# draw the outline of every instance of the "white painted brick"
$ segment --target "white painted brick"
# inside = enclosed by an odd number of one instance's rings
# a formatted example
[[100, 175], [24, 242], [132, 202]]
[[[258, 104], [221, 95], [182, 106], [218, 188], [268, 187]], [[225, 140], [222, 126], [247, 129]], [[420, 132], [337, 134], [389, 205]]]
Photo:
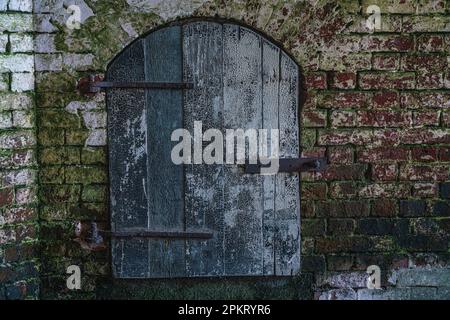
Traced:
[[46, 32], [48, 33], [53, 32], [58, 30], [50, 21], [51, 17], [52, 19], [52, 14], [36, 14], [35, 17], [34, 23], [36, 32]]
[[106, 126], [106, 113], [102, 112], [86, 112], [84, 113], [83, 114], [83, 118], [85, 126], [90, 129], [105, 128]]
[[2, 176], [2, 182], [4, 186], [13, 185], [29, 185], [33, 183], [35, 181], [36, 173], [34, 170], [28, 169], [24, 169], [20, 170], [6, 171]]
[[8, 6], [9, 10], [14, 11], [28, 12], [32, 12], [33, 5], [33, 1], [31, 0], [9, 0], [9, 2]]
[[35, 136], [33, 132], [29, 130], [26, 131], [16, 132], [8, 132], [0, 133], [0, 149], [13, 149], [26, 148], [34, 146], [36, 142]]
[[28, 204], [32, 203], [36, 201], [36, 190], [33, 188], [25, 187], [23, 188], [18, 188], [16, 191], [15, 196], [15, 200], [17, 204]]
[[10, 37], [11, 47], [11, 51], [14, 52], [32, 52], [34, 48], [33, 47], [33, 39], [32, 35], [26, 34], [11, 34]]
[[96, 129], [91, 131], [89, 136], [86, 141], [86, 146], [102, 146], [106, 145], [106, 130], [102, 129]]
[[34, 72], [34, 60], [32, 55], [20, 54], [15, 54], [17, 55], [0, 56], [0, 72]]
[[0, 14], [0, 32], [4, 31], [17, 32], [22, 32], [33, 31], [33, 14]]
[[20, 92], [29, 91], [34, 89], [34, 74], [32, 73], [13, 73], [12, 75], [11, 90], [14, 92]]
[[55, 1], [56, 0], [35, 0], [35, 12], [41, 13], [44, 12], [55, 12], [59, 11], [63, 9], [63, 1], [59, 0]]
[[6, 52], [6, 48], [8, 43], [8, 35], [6, 34], [0, 34], [0, 53], [2, 53]]
[[35, 52], [42, 53], [52, 53], [57, 51], [55, 45], [55, 36], [50, 34], [41, 34], [36, 36], [35, 41]]
[[70, 54], [65, 54], [63, 60], [64, 66], [70, 69], [85, 71], [86, 70], [93, 64], [94, 55], [90, 54], [78, 54], [68, 53]]
[[25, 94], [18, 94], [8, 93], [6, 94], [1, 94], [0, 97], [0, 111], [11, 110], [27, 110], [32, 108], [33, 104], [31, 97]]
[[5, 11], [7, 10], [7, 6], [8, 0], [0, 0], [0, 11]]
[[59, 54], [36, 54], [35, 58], [36, 70], [37, 71], [58, 71], [62, 70], [62, 56]]
[[0, 129], [5, 129], [10, 128], [12, 127], [11, 112], [3, 112], [1, 113], [0, 114]]
[[13, 111], [13, 123], [14, 127], [23, 128], [33, 128], [34, 126], [33, 115], [31, 112], [27, 111]]

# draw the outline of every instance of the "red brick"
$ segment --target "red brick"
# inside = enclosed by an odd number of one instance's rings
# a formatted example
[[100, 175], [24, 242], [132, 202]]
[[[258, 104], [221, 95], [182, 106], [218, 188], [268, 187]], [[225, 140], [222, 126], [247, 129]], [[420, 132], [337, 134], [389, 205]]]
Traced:
[[419, 165], [406, 165], [400, 168], [400, 179], [404, 180], [415, 181], [447, 181], [449, 174], [449, 170], [448, 166], [444, 165], [435, 165], [431, 166]]
[[352, 131], [346, 130], [347, 131], [341, 130], [319, 130], [318, 141], [320, 145], [341, 145], [350, 144], [361, 145], [365, 145], [371, 142], [373, 138], [372, 132], [367, 130], [350, 130]]
[[407, 71], [414, 71], [418, 70], [425, 71], [440, 71], [444, 70], [447, 66], [447, 60], [446, 56], [434, 54], [421, 54], [419, 55], [406, 55], [401, 58], [401, 62], [402, 70]]
[[382, 217], [393, 217], [397, 215], [398, 213], [398, 204], [397, 200], [389, 199], [377, 199], [372, 201], [371, 214], [371, 216]]
[[314, 148], [309, 148], [302, 150], [302, 157], [325, 157], [326, 152], [326, 148], [324, 147], [312, 147]]
[[327, 185], [324, 183], [303, 183], [302, 186], [302, 195], [307, 199], [322, 199], [320, 200], [326, 199], [327, 195]]
[[422, 112], [414, 112], [414, 125], [419, 126], [438, 126], [439, 124], [440, 112], [438, 111], [426, 111]]
[[310, 73], [306, 75], [305, 76], [305, 82], [307, 89], [325, 89], [327, 88], [327, 84], [326, 73], [322, 72], [313, 72], [315, 73]]
[[404, 73], [386, 72], [361, 72], [359, 80], [359, 84], [362, 89], [415, 89], [415, 74], [411, 72]]
[[438, 157], [439, 161], [450, 161], [450, 147], [443, 147], [438, 149]]
[[436, 183], [414, 183], [413, 186], [412, 195], [415, 197], [436, 197], [438, 188]]
[[329, 163], [336, 164], [349, 164], [353, 162], [353, 155], [354, 151], [352, 147], [330, 147], [328, 150], [328, 159]]
[[29, 221], [32, 219], [37, 218], [37, 216], [36, 212], [34, 208], [18, 207], [20, 208], [12, 208], [4, 211], [3, 214], [5, 222], [6, 223], [10, 223], [10, 224], [14, 223], [25, 222]]
[[409, 184], [401, 183], [374, 183], [372, 184], [367, 184], [360, 189], [358, 193], [359, 197], [366, 198], [404, 198], [410, 196], [410, 188]]
[[378, 130], [374, 130], [373, 135], [373, 142], [372, 140], [373, 145], [378, 146], [395, 146], [399, 144], [402, 139], [402, 133], [400, 130], [396, 129], [380, 129]]
[[398, 54], [386, 54], [382, 53], [384, 54], [374, 54], [372, 60], [372, 66], [374, 70], [398, 70], [400, 65], [400, 55]]
[[387, 36], [381, 35], [375, 35], [373, 36], [367, 36], [362, 39], [361, 44], [361, 49], [372, 52], [379, 51], [396, 51], [400, 52], [414, 50], [414, 40], [412, 36], [388, 35]]
[[330, 74], [332, 88], [341, 89], [354, 89], [356, 85], [356, 80], [357, 76], [356, 73], [352, 72], [335, 72]]
[[330, 194], [331, 198], [337, 199], [342, 198], [352, 198], [356, 196], [357, 194], [358, 187], [357, 183], [356, 183], [352, 181], [345, 181], [341, 182], [332, 182], [330, 185]]
[[328, 224], [328, 234], [332, 236], [336, 236], [351, 235], [355, 229], [355, 220], [351, 219], [329, 219]]
[[410, 92], [406, 93], [402, 93], [400, 99], [402, 108], [410, 108], [414, 109], [419, 108], [421, 109], [426, 108], [450, 108], [450, 93], [444, 92]]
[[327, 113], [323, 111], [306, 111], [302, 113], [302, 117], [304, 127], [325, 127], [327, 123]]
[[359, 108], [363, 107], [368, 106], [371, 97], [371, 93], [360, 92], [356, 92], [353, 91], [349, 92], [329, 92], [322, 95], [318, 97], [318, 105], [325, 108], [334, 108], [332, 109], [341, 108], [345, 109], [350, 108]]
[[407, 144], [436, 144], [440, 143], [442, 144], [446, 144], [450, 143], [450, 132], [447, 130], [435, 129], [422, 128], [418, 129], [413, 129], [405, 130], [402, 135], [402, 143]]
[[418, 36], [416, 41], [417, 43], [417, 51], [422, 52], [435, 52], [442, 51], [444, 47], [444, 38], [440, 35], [429, 35], [423, 34]]
[[380, 92], [376, 92], [373, 96], [372, 104], [374, 108], [380, 109], [385, 108], [395, 108], [399, 107], [399, 95], [397, 92], [393, 91], [384, 91]]
[[383, 111], [357, 111], [357, 117], [356, 122], [358, 126], [381, 127], [401, 127], [410, 126], [412, 122], [412, 116], [410, 112]]
[[333, 111], [331, 115], [331, 123], [332, 127], [352, 127], [356, 126], [356, 113], [353, 111], [339, 110], [337, 111]]
[[401, 161], [405, 161], [409, 160], [409, 150], [406, 148], [376, 148], [372, 149], [362, 149], [358, 150], [357, 155], [357, 161], [362, 162], [384, 162]]
[[436, 73], [422, 72], [417, 74], [417, 89], [442, 89], [444, 86], [444, 77], [442, 73]]
[[397, 169], [397, 165], [395, 164], [374, 164], [372, 167], [372, 178], [375, 180], [387, 181], [391, 181], [396, 180], [398, 172]]
[[1, 207], [13, 204], [14, 199], [14, 195], [13, 188], [3, 188], [5, 189], [0, 189], [0, 207]]
[[425, 147], [421, 146], [419, 147], [415, 147], [411, 148], [411, 159], [415, 161], [423, 161], [421, 162], [428, 161], [436, 161], [437, 159], [437, 148], [435, 147]]
[[314, 173], [314, 175], [317, 179], [332, 180], [360, 180], [364, 178], [367, 167], [365, 165], [357, 164], [353, 164], [351, 165], [329, 165], [325, 171], [319, 172]]

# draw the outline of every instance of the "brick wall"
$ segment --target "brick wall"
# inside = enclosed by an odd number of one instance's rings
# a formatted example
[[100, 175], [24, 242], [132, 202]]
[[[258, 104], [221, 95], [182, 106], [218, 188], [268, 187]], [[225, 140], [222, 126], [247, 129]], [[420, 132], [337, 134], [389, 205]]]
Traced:
[[[31, 26], [30, 1], [0, 1], [0, 110], [2, 162], [0, 249], [0, 294], [18, 297], [18, 285], [36, 278], [32, 253], [36, 212], [33, 208], [36, 162], [38, 169], [41, 298], [105, 297], [115, 290], [98, 290], [106, 284], [116, 289], [118, 283], [111, 281], [108, 250], [97, 250], [76, 237], [75, 226], [80, 225], [87, 230], [95, 223], [101, 228], [108, 224], [105, 107], [104, 94], [87, 97], [80, 95], [75, 88], [77, 80], [91, 73], [104, 73], [108, 62], [136, 37], [171, 20], [193, 16], [218, 16], [251, 25], [277, 40], [296, 58], [303, 70], [307, 95], [302, 114], [302, 137], [303, 155], [328, 156], [330, 168], [322, 174], [303, 174], [302, 195], [302, 231], [303, 275], [311, 275], [315, 285], [309, 287], [318, 299], [393, 299], [434, 298], [449, 299], [450, 182], [449, 178], [450, 148], [450, 21], [448, 1], [442, 0], [280, 1], [194, 1], [176, 5], [180, 1], [100, 0], [34, 1], [34, 27]], [[83, 277], [82, 291], [69, 292], [65, 285], [66, 267], [72, 264], [81, 265]], [[370, 291], [365, 289], [366, 267], [377, 264], [381, 268], [383, 290]], [[366, 27], [366, 8], [373, 4], [381, 8], [381, 29], [373, 32]], [[65, 8], [70, 4], [77, 4], [81, 11], [81, 28], [73, 30], [64, 25], [70, 15]], [[236, 297], [253, 297], [243, 285], [238, 285]], [[132, 290], [157, 288], [159, 284], [143, 282]], [[197, 292], [211, 292], [212, 285]], [[160, 297], [171, 297], [166, 291]]]
[[37, 189], [36, 172], [36, 136], [34, 99], [33, 95], [34, 83], [33, 32], [32, 1], [18, 0], [0, 0], [0, 7], [0, 299], [37, 298], [38, 292], [39, 276], [38, 278], [37, 221], [38, 216], [36, 194]]

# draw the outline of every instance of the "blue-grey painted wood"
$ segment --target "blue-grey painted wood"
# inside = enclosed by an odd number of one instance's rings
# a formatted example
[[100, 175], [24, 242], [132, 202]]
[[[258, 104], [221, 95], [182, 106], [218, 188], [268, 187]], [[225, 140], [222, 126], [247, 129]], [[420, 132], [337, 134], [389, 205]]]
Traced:
[[[226, 164], [224, 168], [224, 207], [223, 212], [225, 223], [225, 275], [262, 275], [264, 254], [262, 233], [263, 197], [263, 176], [257, 175], [243, 174], [236, 165]], [[224, 127], [232, 129], [258, 129], [262, 127], [262, 80], [261, 71], [262, 61], [260, 36], [249, 30], [236, 25], [224, 24]]]
[[[132, 228], [147, 227], [148, 209], [146, 188], [147, 180], [147, 132], [145, 106], [145, 92], [141, 90], [119, 90], [107, 91], [108, 121], [108, 132], [110, 179], [111, 221], [113, 231]], [[128, 242], [121, 240], [112, 239], [113, 274], [118, 277], [148, 277], [148, 264], [142, 262], [148, 260], [148, 244], [136, 241]], [[106, 76], [109, 81], [145, 81], [143, 40], [140, 40], [120, 55], [109, 68]]]
[[[279, 129], [278, 107], [279, 103], [279, 71], [280, 49], [263, 38], [262, 43], [262, 70], [263, 94], [262, 129], [267, 129], [267, 135], [268, 146], [266, 156], [269, 157], [272, 153], [272, 129]], [[263, 275], [275, 275], [274, 260], [274, 245], [275, 223], [276, 219], [275, 214], [275, 200], [277, 195], [275, 186], [276, 176], [274, 175], [263, 176], [264, 211], [263, 214], [263, 243], [264, 254]]]
[[[278, 275], [293, 275], [298, 273], [300, 269], [300, 210], [299, 173], [279, 173], [276, 177], [276, 183], [275, 218], [276, 232], [274, 241], [275, 259], [275, 273]], [[298, 94], [299, 90], [298, 67], [294, 61], [282, 52], [280, 59], [280, 80], [279, 93], [280, 97], [279, 110], [280, 152], [280, 157], [285, 158], [295, 158], [299, 156], [299, 136], [298, 113]]]
[[[147, 94], [148, 158], [148, 230], [164, 231], [171, 230], [176, 231], [184, 230], [184, 175], [183, 166], [176, 165], [172, 162], [171, 155], [172, 144], [171, 135], [173, 131], [183, 127], [183, 102], [181, 90], [147, 90]], [[157, 82], [182, 82], [182, 65], [181, 26], [175, 26], [159, 30], [146, 37], [144, 50], [145, 54], [146, 81]], [[149, 272], [151, 277], [179, 277], [185, 275], [185, 240], [149, 239]]]
[[[210, 129], [223, 130], [223, 85], [222, 80], [223, 56], [222, 25], [217, 23], [202, 22], [185, 25], [183, 29], [184, 82], [194, 82], [194, 89], [184, 91], [184, 127], [192, 133], [194, 132], [194, 121], [201, 121], [204, 132]], [[186, 165], [185, 190], [185, 203], [186, 225], [187, 230], [212, 230], [215, 238], [206, 241], [188, 240], [186, 244], [186, 267], [188, 276], [211, 276], [224, 274], [224, 256], [223, 243], [224, 239], [223, 224], [223, 169], [221, 164], [208, 164], [207, 163]]]

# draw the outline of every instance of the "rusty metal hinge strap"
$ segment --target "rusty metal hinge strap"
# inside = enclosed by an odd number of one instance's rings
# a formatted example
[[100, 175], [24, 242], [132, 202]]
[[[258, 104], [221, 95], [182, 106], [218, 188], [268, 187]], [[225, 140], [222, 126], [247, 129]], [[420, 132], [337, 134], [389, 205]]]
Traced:
[[[278, 159], [279, 163], [279, 167], [278, 172], [294, 172], [317, 171], [322, 171], [326, 168], [327, 164], [327, 158], [297, 158], [287, 159]], [[257, 174], [261, 173], [261, 168], [269, 168], [272, 164], [263, 164], [259, 162], [255, 164], [246, 163], [245, 167], [244, 172], [251, 174]]]
[[129, 81], [117, 82], [103, 81], [99, 76], [91, 76], [84, 78], [80, 79], [77, 86], [80, 91], [85, 94], [93, 94], [98, 92], [102, 89], [152, 89], [175, 90], [191, 89], [194, 87], [193, 83], [177, 82], [148, 82], [144, 81], [138, 82]]

